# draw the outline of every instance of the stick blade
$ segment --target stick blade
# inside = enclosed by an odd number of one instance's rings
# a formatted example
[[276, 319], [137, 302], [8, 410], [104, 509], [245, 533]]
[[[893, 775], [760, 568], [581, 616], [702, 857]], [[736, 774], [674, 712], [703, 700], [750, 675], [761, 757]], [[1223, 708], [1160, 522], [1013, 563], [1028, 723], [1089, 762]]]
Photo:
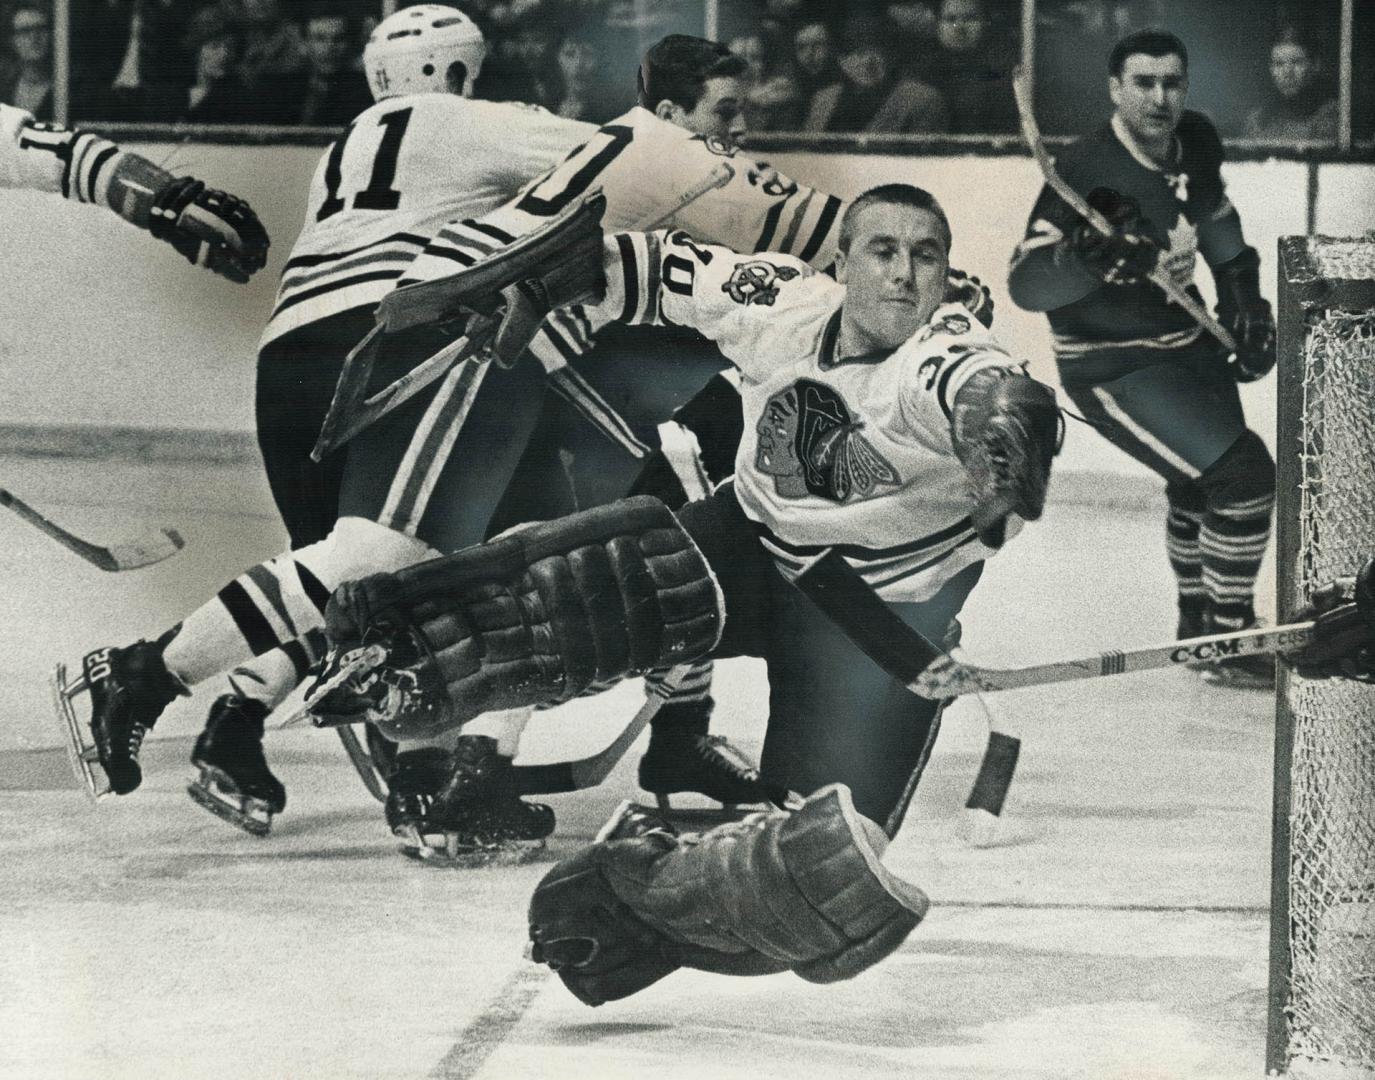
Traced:
[[185, 546], [185, 540], [178, 531], [172, 528], [161, 528], [128, 540], [113, 544], [103, 550], [103, 554], [109, 557], [94, 561], [99, 568], [111, 572], [118, 572], [141, 568], [161, 562], [174, 555]]

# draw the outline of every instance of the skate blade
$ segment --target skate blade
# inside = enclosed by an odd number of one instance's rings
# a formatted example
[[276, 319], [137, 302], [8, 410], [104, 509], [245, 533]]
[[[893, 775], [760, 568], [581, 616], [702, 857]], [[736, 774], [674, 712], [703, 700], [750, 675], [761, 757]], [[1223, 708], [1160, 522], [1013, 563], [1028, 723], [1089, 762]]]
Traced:
[[398, 831], [397, 835], [402, 840], [400, 851], [407, 857], [434, 867], [450, 869], [471, 869], [523, 865], [538, 856], [545, 846], [545, 839], [529, 841], [510, 841], [499, 845], [475, 846], [453, 835], [446, 836], [442, 843], [436, 843], [437, 837], [421, 837], [412, 829]]
[[1273, 678], [1267, 679], [1263, 676], [1223, 669], [1213, 666], [1204, 666], [1199, 669], [1202, 681], [1211, 686], [1227, 689], [1236, 689], [1258, 691], [1273, 693], [1275, 689], [1275, 682]]
[[73, 704], [76, 696], [90, 689], [84, 675], [69, 683], [67, 676], [67, 669], [65, 663], [57, 663], [51, 679], [54, 708], [66, 734], [65, 747], [70, 766], [82, 789], [94, 803], [111, 793], [110, 785], [102, 770], [98, 774], [94, 766], [99, 764], [98, 750], [86, 737], [84, 726], [77, 716]]
[[219, 818], [254, 836], [265, 837], [270, 831], [273, 813], [268, 804], [262, 800], [242, 795], [234, 788], [233, 783], [222, 771], [211, 766], [201, 766], [201, 775], [187, 784], [186, 792], [193, 801]]
[[724, 804], [714, 807], [674, 807], [666, 795], [656, 795], [658, 816], [676, 828], [681, 828], [687, 831], [697, 831], [740, 821], [753, 814], [770, 811], [771, 807], [763, 804]]

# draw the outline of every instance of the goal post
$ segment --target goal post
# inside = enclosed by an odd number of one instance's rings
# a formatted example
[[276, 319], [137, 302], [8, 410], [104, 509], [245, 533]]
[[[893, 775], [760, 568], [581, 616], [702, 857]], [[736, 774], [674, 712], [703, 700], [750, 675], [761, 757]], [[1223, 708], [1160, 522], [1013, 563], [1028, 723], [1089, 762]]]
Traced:
[[[1303, 1080], [1375, 1080], [1375, 687], [1346, 680], [1306, 681], [1279, 664], [1276, 714], [1267, 1072]], [[1290, 622], [1321, 582], [1352, 574], [1375, 550], [1375, 240], [1285, 236], [1279, 242], [1278, 394], [1276, 538], [1279, 622]]]

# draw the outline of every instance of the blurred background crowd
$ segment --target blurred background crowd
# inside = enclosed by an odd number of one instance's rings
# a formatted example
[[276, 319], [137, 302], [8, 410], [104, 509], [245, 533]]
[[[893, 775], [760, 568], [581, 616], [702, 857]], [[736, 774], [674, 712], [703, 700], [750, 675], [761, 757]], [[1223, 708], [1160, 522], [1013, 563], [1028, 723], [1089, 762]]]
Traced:
[[[1022, 0], [717, 0], [715, 33], [748, 63], [744, 108], [751, 131], [1010, 136], [1018, 131], [1009, 77], [1022, 56]], [[370, 102], [361, 67], [362, 46], [381, 15], [381, 0], [70, 0], [70, 117], [85, 120], [340, 126]], [[1040, 123], [1051, 134], [1080, 133], [1107, 114], [1105, 57], [1116, 38], [1145, 25], [1166, 25], [1191, 47], [1191, 103], [1210, 113], [1224, 135], [1285, 143], [1334, 140], [1338, 127], [1338, 0], [1036, 0], [1033, 56]], [[668, 32], [703, 34], [707, 17], [703, 0], [450, 0], [477, 20], [489, 38], [489, 56], [478, 87], [479, 97], [535, 102], [563, 115], [601, 123], [634, 104], [634, 70], [641, 52]], [[0, 0], [0, 98], [49, 118], [53, 109], [52, 0]], [[1358, 0], [1352, 91], [1355, 136], [1369, 139], [1372, 125], [1371, 45], [1375, 37], [1375, 0]]]

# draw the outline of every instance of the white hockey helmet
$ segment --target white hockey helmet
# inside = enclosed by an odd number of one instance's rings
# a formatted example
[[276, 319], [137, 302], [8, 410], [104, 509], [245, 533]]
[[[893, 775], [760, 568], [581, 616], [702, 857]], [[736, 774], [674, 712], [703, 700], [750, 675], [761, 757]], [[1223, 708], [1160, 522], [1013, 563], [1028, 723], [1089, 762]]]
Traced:
[[471, 19], [457, 8], [433, 4], [422, 4], [402, 9], [380, 22], [370, 36], [363, 53], [364, 69], [375, 101], [407, 94], [427, 92], [449, 92], [448, 71], [453, 62], [460, 62], [467, 68], [462, 93], [470, 96], [486, 52], [484, 36]]

